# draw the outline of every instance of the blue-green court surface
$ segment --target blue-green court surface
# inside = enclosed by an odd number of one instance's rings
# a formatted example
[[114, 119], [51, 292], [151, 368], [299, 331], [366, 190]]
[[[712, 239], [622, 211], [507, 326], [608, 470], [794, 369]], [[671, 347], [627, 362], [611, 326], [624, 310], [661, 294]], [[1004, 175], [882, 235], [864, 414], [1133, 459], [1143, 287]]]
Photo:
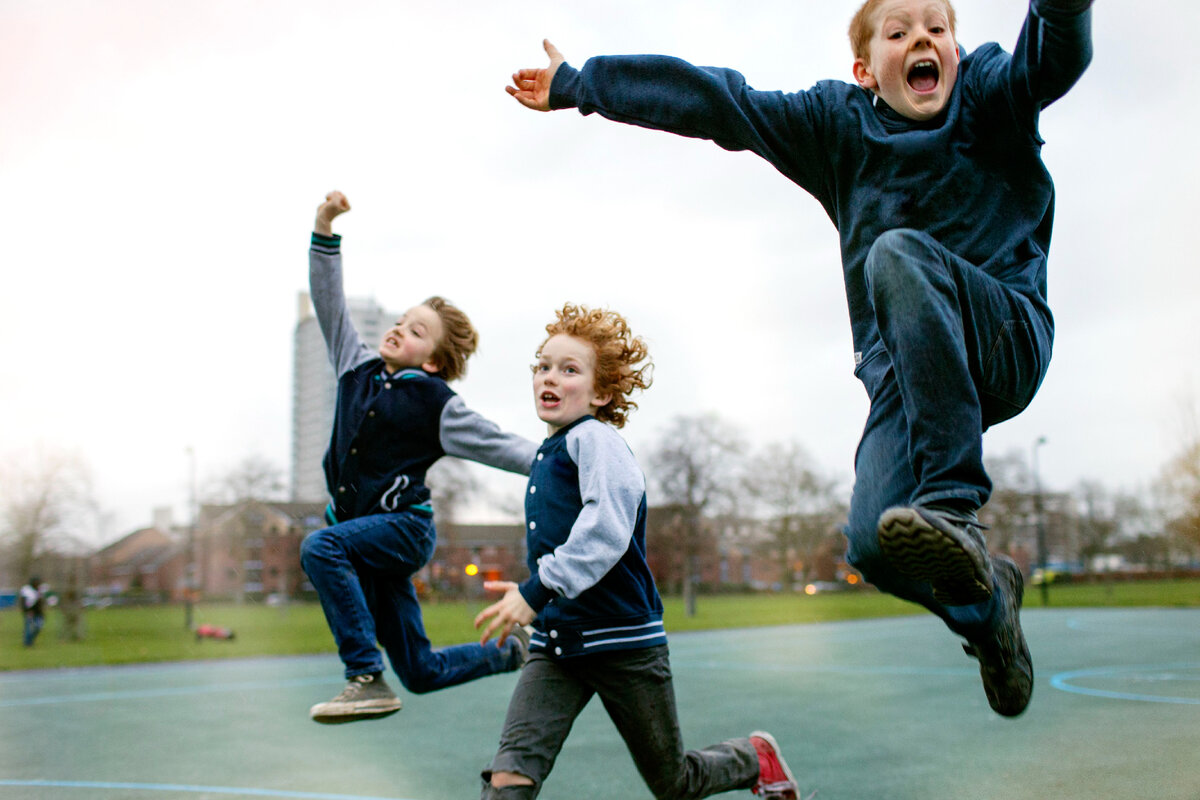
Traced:
[[[1022, 615], [1038, 675], [1032, 705], [1019, 719], [1001, 719], [988, 708], [975, 664], [938, 620], [928, 616], [670, 635], [679, 716], [687, 745], [697, 748], [760, 728], [774, 733], [806, 795], [818, 790], [817, 800], [1135, 800], [1198, 800], [1200, 796], [1200, 609], [1084, 610], [1031, 608]], [[337, 657], [327, 656], [0, 673], [0, 800], [191, 800], [235, 798], [300, 798], [308, 800], [457, 800], [479, 796], [479, 773], [493, 753], [516, 675], [502, 675], [427, 695], [403, 695], [405, 709], [388, 719], [324, 727], [309, 721], [306, 709], [338, 692], [343, 682]], [[651, 797], [599, 703], [594, 701], [577, 722], [541, 797], [619, 800]]]

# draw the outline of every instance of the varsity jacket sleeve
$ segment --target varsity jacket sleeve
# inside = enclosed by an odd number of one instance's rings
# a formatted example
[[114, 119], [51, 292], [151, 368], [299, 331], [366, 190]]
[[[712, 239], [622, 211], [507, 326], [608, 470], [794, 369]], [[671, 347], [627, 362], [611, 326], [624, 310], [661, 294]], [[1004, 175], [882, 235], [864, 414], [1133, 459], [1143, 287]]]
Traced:
[[309, 254], [309, 280], [311, 297], [331, 363], [338, 378], [348, 371], [373, 357], [373, 352], [362, 340], [352, 323], [345, 299], [340, 248], [341, 235], [326, 236], [313, 232]]
[[[565, 542], [538, 560], [537, 574], [529, 581], [550, 592], [573, 599], [596, 584], [618, 563], [630, 546], [640, 503], [645, 494], [645, 479], [633, 455], [622, 438], [603, 422], [590, 421], [567, 432], [567, 452], [578, 468], [582, 508]], [[549, 597], [531, 586], [521, 591], [524, 597]]]
[[448, 455], [466, 459], [518, 474], [529, 475], [532, 462], [538, 448], [537, 444], [518, 435], [502, 431], [497, 425], [469, 408], [456, 393], [443, 407], [440, 420], [440, 442], [443, 449]]
[[709, 140], [730, 151], [748, 150], [764, 158], [791, 180], [814, 194], [825, 187], [826, 148], [822, 144], [826, 104], [819, 86], [807, 92], [758, 91], [749, 86], [742, 74], [731, 69], [695, 66], [678, 58], [656, 55], [590, 57], [579, 71], [565, 62], [559, 66], [552, 83], [549, 102], [552, 109], [577, 108], [582, 115], [596, 113], [610, 120], [689, 137]]

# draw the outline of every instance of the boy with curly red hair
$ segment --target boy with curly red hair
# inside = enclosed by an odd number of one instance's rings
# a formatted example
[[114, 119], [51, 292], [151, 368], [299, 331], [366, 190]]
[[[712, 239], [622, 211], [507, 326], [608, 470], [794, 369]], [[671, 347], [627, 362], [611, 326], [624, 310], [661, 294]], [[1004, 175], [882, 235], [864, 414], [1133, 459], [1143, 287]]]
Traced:
[[644, 340], [632, 334], [624, 317], [614, 312], [566, 304], [548, 326], [533, 369], [534, 406], [550, 432], [534, 459], [525, 503], [529, 578], [521, 584], [499, 581], [485, 583], [486, 589], [505, 592], [503, 598], [477, 615], [476, 628], [490, 618], [480, 643], [499, 633], [501, 643], [518, 626], [533, 625], [528, 657], [510, 703], [497, 754], [483, 774], [482, 798], [536, 798], [574, 722], [593, 695], [598, 694], [634, 758], [640, 774], [657, 798], [698, 798], [745, 787], [774, 798], [797, 798], [799, 790], [771, 735], [762, 732], [685, 753], [678, 725], [661, 600], [645, 559], [646, 481], [631, 451], [618, 432], [636, 405], [628, 395], [651, 385], [649, 355]]

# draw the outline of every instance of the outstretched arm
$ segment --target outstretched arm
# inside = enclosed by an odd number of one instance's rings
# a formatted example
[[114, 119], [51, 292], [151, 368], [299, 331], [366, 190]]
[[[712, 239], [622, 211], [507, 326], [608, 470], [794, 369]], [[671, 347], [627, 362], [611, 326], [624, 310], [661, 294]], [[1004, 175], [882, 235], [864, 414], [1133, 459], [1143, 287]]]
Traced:
[[530, 68], [520, 69], [512, 75], [512, 86], [506, 86], [506, 91], [526, 108], [545, 112], [550, 110], [549, 98], [551, 84], [558, 69], [565, 59], [549, 40], [545, 38], [542, 45], [549, 59], [549, 65], [544, 68]]
[[825, 161], [820, 129], [825, 116], [817, 99], [805, 93], [760, 92], [749, 86], [741, 74], [733, 70], [710, 67], [697, 67], [676, 57], [648, 55], [590, 57], [578, 70], [547, 40], [543, 46], [550, 59], [549, 66], [516, 71], [507, 92], [526, 107], [541, 111], [575, 108], [584, 115], [597, 114], [611, 120], [688, 137], [708, 139], [729, 150], [749, 150], [765, 158], [788, 177], [810, 191], [825, 187], [821, 166]]
[[317, 211], [309, 254], [309, 272], [310, 294], [331, 362], [338, 377], [372, 356], [372, 352], [361, 339], [351, 321], [344, 295], [340, 246], [340, 237], [332, 234], [332, 220], [350, 209], [349, 201], [340, 191], [329, 192]]
[[521, 436], [501, 430], [496, 424], [468, 408], [459, 395], [454, 395], [443, 407], [440, 422], [440, 443], [448, 455], [471, 460], [493, 467], [528, 476], [538, 448], [537, 444]]

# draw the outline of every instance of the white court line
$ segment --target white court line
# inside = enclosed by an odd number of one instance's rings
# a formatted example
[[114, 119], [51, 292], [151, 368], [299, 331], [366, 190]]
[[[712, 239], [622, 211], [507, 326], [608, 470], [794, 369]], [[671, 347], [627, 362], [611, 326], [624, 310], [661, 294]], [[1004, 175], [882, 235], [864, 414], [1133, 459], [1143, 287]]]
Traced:
[[298, 800], [407, 800], [403, 798], [388, 798], [357, 795], [334, 794], [239, 787], [206, 786], [154, 783], [87, 781], [25, 780], [0, 779], [0, 787], [92, 789], [109, 789], [218, 794], [254, 797], [291, 798]]
[[263, 690], [343, 683], [345, 678], [333, 677], [277, 680], [183, 687], [169, 687], [154, 689], [125, 690], [44, 696], [4, 700], [0, 698], [0, 708], [40, 705], [122, 700], [209, 694], [254, 690]]

